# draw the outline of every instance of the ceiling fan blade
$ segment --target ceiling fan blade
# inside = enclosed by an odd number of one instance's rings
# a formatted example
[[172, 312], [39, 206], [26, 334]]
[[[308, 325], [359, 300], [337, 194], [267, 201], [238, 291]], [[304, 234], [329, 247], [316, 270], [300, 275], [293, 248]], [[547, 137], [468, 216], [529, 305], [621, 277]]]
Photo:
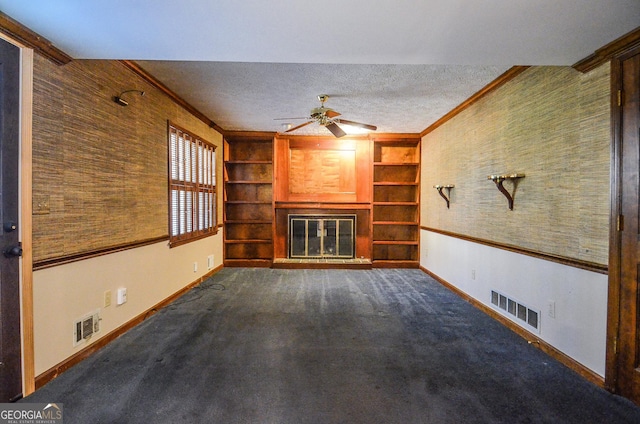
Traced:
[[305, 119], [309, 119], [308, 115], [307, 117], [299, 117], [281, 118], [274, 118], [274, 120], [294, 120]]
[[374, 131], [377, 130], [377, 127], [373, 125], [366, 124], [353, 121], [351, 121], [343, 119], [339, 119], [338, 122], [348, 125], [362, 128]]
[[312, 121], [309, 121], [299, 125], [287, 130], [287, 131], [284, 132], [291, 132], [303, 127], [312, 123], [316, 121], [310, 120]]
[[329, 118], [334, 118], [341, 115], [340, 113], [335, 111], [331, 109], [327, 109], [324, 114]]
[[347, 134], [335, 123], [333, 122], [326, 124], [326, 128], [330, 131], [331, 131], [334, 136], [338, 138], [345, 136]]

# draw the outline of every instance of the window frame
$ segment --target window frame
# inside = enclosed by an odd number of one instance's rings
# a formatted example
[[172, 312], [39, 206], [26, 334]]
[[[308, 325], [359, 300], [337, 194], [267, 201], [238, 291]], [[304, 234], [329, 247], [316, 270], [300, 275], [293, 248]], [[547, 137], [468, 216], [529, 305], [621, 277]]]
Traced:
[[[217, 146], [190, 131], [183, 128], [167, 120], [168, 194], [168, 222], [169, 246], [174, 247], [217, 234], [217, 219], [218, 205], [216, 153]], [[185, 196], [181, 201], [180, 194]], [[184, 140], [181, 145], [180, 139]], [[176, 205], [178, 210], [176, 215]]]

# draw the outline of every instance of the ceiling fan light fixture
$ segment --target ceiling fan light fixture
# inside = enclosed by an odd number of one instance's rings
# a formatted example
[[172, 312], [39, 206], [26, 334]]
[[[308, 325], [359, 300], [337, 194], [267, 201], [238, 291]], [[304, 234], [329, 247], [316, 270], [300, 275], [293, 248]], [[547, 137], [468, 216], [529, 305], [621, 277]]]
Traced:
[[349, 135], [358, 135], [367, 134], [371, 132], [371, 130], [364, 128], [356, 126], [353, 126], [348, 124], [340, 123], [340, 127]]
[[376, 131], [378, 126], [371, 125], [339, 118], [334, 120], [342, 126], [342, 127], [346, 129], [349, 134], [365, 134], [371, 131]]
[[[312, 109], [308, 118], [302, 118], [308, 121], [292, 128], [290, 124], [282, 124], [282, 128], [284, 132], [292, 132], [297, 130], [310, 124], [315, 123], [326, 128], [337, 138], [343, 137], [348, 134], [364, 134], [368, 132], [377, 130], [377, 126], [338, 118], [342, 114], [324, 106], [325, 101], [330, 97], [325, 94], [320, 94], [317, 99], [321, 102], [321, 106]], [[348, 126], [348, 132], [344, 131], [338, 124]], [[278, 119], [288, 119], [286, 118], [275, 118]]]

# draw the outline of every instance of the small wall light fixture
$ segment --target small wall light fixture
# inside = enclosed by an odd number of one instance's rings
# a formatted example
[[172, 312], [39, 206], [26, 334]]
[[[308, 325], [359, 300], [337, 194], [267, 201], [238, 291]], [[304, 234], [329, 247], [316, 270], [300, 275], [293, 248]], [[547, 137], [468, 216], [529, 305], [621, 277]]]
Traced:
[[117, 96], [113, 97], [114, 102], [122, 106], [128, 106], [128, 102], [124, 99], [121, 97], [125, 94], [131, 92], [135, 92], [140, 93], [141, 96], [144, 96], [145, 92], [144, 91], [132, 89], [133, 90], [126, 90], [122, 92]]

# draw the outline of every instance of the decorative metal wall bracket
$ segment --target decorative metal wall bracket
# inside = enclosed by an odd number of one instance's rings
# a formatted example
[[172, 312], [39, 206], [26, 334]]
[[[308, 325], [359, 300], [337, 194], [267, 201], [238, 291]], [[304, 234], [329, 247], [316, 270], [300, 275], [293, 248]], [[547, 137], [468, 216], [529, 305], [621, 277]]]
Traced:
[[505, 175], [491, 175], [486, 178], [493, 181], [500, 192], [507, 198], [510, 210], [513, 210], [513, 206], [514, 200], [512, 195], [504, 188], [503, 183], [506, 180], [513, 180], [514, 184], [514, 193], [517, 180], [521, 178], [525, 177], [525, 174], [507, 174]]
[[[450, 206], [450, 190], [456, 186], [453, 185], [435, 185], [432, 187], [436, 188], [441, 197], [446, 201], [447, 208], [451, 207]], [[446, 196], [443, 192], [443, 188], [447, 190], [447, 194]]]

